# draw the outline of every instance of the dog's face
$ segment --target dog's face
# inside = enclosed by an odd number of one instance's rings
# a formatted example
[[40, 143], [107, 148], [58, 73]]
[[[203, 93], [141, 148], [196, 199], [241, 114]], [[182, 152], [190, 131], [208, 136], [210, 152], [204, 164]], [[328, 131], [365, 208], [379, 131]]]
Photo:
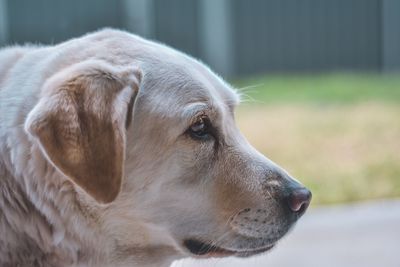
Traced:
[[196, 64], [191, 68], [186, 70], [178, 67], [169, 66], [167, 77], [178, 77], [159, 80], [160, 74], [155, 71], [142, 79], [144, 90], [139, 92], [135, 102], [131, 124], [128, 129], [125, 177], [126, 189], [125, 196], [120, 199], [136, 206], [135, 216], [149, 222], [172, 238], [178, 248], [188, 255], [203, 256], [249, 256], [269, 250], [290, 228], [293, 224], [304, 212], [310, 202], [310, 193], [293, 179], [283, 170], [254, 149], [240, 133], [235, 124], [234, 117], [235, 108], [239, 101], [238, 95], [226, 84], [202, 66]]
[[74, 183], [86, 206], [99, 206], [95, 210], [101, 210], [99, 219], [105, 232], [117, 241], [117, 249], [125, 251], [138, 246], [170, 246], [183, 255], [208, 257], [213, 256], [249, 256], [269, 250], [285, 234], [308, 207], [311, 196], [310, 192], [289, 176], [286, 172], [255, 150], [240, 133], [235, 125], [234, 112], [239, 100], [238, 96], [227, 84], [198, 62], [185, 58], [182, 64], [161, 64], [156, 68], [126, 68], [122, 71], [97, 64], [84, 64], [48, 82], [45, 95], [29, 116], [25, 126], [28, 132], [36, 138], [48, 160]]

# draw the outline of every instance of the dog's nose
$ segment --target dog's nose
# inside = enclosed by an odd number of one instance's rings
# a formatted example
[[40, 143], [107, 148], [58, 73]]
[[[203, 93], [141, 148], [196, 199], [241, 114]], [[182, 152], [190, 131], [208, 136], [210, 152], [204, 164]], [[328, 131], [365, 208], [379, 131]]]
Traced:
[[292, 191], [291, 192], [287, 197], [287, 203], [291, 211], [297, 213], [302, 213], [306, 210], [310, 203], [312, 196], [311, 192], [307, 189], [302, 187], [303, 188], [297, 188]]

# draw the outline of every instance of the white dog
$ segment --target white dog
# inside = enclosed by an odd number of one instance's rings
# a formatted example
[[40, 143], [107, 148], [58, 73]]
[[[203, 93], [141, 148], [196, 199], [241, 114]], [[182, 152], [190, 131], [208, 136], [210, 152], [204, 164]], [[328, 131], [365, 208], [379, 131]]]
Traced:
[[268, 251], [288, 231], [309, 205], [311, 194], [283, 170], [251, 147], [236, 128], [234, 121], [234, 109], [238, 102], [238, 95], [220, 78], [199, 62], [166, 46], [145, 40], [131, 34], [115, 30], [104, 30], [53, 46], [28, 46], [5, 48], [0, 53], [0, 266], [169, 266], [174, 259], [193, 256], [198, 257], [249, 256]]

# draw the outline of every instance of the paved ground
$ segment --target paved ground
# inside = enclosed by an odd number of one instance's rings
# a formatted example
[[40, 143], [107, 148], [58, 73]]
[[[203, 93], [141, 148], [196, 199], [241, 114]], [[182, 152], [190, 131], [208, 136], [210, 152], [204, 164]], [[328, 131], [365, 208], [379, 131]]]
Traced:
[[291, 234], [280, 243], [273, 251], [268, 254], [245, 260], [231, 258], [214, 260], [186, 260], [175, 263], [172, 267], [274, 267], [315, 267], [400, 267], [400, 200], [394, 200], [341, 206], [311, 209], [302, 219]]

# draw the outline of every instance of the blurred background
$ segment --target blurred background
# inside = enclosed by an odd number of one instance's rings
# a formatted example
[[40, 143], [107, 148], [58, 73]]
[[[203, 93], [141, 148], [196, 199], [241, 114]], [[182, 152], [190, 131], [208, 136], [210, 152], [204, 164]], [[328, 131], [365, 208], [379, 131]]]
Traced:
[[[270, 158], [285, 168], [313, 191], [313, 202], [311, 210], [290, 237], [283, 242], [280, 249], [268, 256], [249, 261], [231, 260], [212, 261], [213, 266], [291, 266], [295, 263], [302, 266], [400, 266], [400, 256], [395, 254], [400, 246], [400, 203], [397, 199], [400, 195], [400, 0], [148, 0], [33, 0], [0, 0], [0, 46], [21, 43], [34, 43], [53, 44], [104, 27], [120, 28], [169, 45], [200, 59], [234, 85], [243, 94], [243, 103], [236, 113], [239, 126], [253, 145]], [[183, 262], [175, 264], [179, 266], [208, 266], [211, 262]]]

